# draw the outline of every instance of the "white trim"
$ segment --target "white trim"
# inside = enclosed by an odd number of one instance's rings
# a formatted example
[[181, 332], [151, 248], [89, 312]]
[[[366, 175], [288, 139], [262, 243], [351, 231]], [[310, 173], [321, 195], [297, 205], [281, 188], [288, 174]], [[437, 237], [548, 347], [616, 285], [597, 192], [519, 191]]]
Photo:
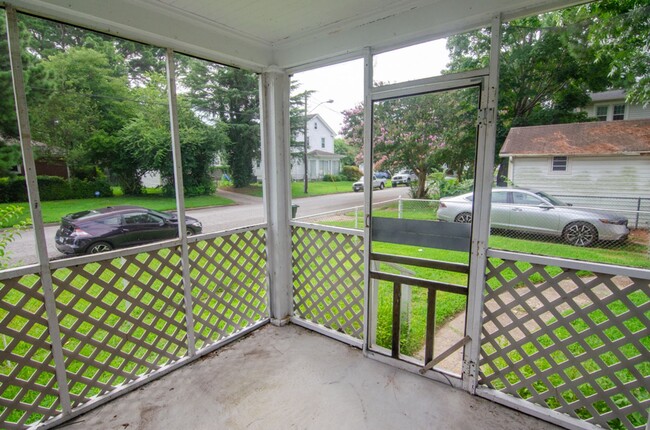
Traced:
[[309, 223], [305, 222], [297, 221], [296, 222], [297, 218], [290, 222], [290, 225], [303, 228], [307, 228], [313, 230], [336, 233], [346, 234], [356, 236], [363, 236], [363, 232], [358, 230], [340, 227], [329, 226], [325, 225]]
[[610, 275], [619, 275], [648, 280], [650, 280], [650, 270], [646, 269], [626, 267], [600, 263], [596, 263], [552, 257], [541, 256], [514, 252], [497, 250], [490, 248], [487, 252], [488, 258], [497, 258], [511, 261], [524, 262], [535, 264], [561, 267], [566, 269], [590, 271]]
[[56, 380], [59, 388], [58, 393], [63, 416], [69, 414], [72, 407], [62, 345], [62, 338], [58, 318], [56, 300], [53, 288], [52, 272], [50, 268], [38, 184], [31, 138], [30, 126], [25, 88], [17, 13], [13, 6], [8, 6], [5, 11], [7, 38], [17, 120], [24, 166], [26, 183], [35, 240], [36, 252], [38, 258], [42, 291], [52, 356], [54, 363]]
[[422, 363], [410, 363], [402, 359], [411, 357], [407, 357], [401, 356], [402, 360], [397, 360], [375, 351], [368, 351], [366, 354], [368, 358], [417, 375], [439, 382], [443, 383], [457, 389], [462, 389], [462, 380], [456, 375], [446, 373], [439, 370], [429, 370], [425, 373], [421, 375], [420, 371], [422, 368]]
[[[174, 172], [174, 181], [178, 218], [178, 234], [180, 238], [181, 268], [185, 311], [186, 327], [194, 327], [192, 284], [190, 273], [190, 269], [185, 212], [185, 204], [181, 146], [179, 133], [178, 110], [176, 87], [176, 76], [173, 49], [167, 48], [166, 53], [167, 87], [170, 122], [170, 133], [172, 140], [172, 157]], [[194, 330], [187, 330], [187, 341], [188, 353], [190, 357], [196, 355]]]
[[301, 327], [311, 330], [325, 336], [336, 340], [357, 348], [361, 349], [363, 345], [363, 341], [346, 334], [336, 331], [319, 324], [293, 316], [290, 317], [290, 322]]
[[541, 406], [531, 403], [519, 398], [514, 397], [496, 390], [483, 387], [476, 388], [476, 395], [491, 401], [508, 407], [540, 419], [547, 422], [558, 425], [571, 430], [591, 430], [600, 429], [602, 428], [586, 422], [582, 421]]

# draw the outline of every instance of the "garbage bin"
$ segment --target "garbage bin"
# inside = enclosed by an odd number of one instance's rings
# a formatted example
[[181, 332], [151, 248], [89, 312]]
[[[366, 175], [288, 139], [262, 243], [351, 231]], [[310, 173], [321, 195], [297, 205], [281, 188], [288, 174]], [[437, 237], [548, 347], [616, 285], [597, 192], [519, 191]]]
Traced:
[[300, 206], [296, 204], [292, 204], [292, 218], [295, 218], [297, 214], [297, 211], [299, 207]]

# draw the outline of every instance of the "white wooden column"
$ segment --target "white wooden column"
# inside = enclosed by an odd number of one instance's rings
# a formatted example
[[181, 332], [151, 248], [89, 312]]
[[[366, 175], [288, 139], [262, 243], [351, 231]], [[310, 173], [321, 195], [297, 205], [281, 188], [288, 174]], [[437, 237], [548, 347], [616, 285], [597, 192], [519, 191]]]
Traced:
[[276, 326], [286, 325], [292, 313], [292, 277], [291, 236], [289, 223], [291, 216], [290, 147], [289, 103], [290, 79], [287, 72], [276, 67], [272, 67], [262, 73], [260, 81], [261, 129], [262, 151], [262, 164], [264, 171], [264, 204], [267, 222], [267, 256], [269, 287], [270, 296], [269, 300], [271, 321]]

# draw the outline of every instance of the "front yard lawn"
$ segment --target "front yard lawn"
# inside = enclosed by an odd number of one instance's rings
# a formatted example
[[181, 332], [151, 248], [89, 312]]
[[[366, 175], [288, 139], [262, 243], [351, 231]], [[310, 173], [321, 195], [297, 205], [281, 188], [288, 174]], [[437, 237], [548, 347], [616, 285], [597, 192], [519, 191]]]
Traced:
[[[309, 182], [308, 187], [308, 193], [304, 194], [304, 183], [301, 181], [292, 182], [292, 198], [311, 197], [315, 196], [332, 194], [352, 192], [352, 181], [343, 181], [333, 182], [317, 181]], [[241, 188], [228, 188], [229, 191], [250, 195], [258, 197], [262, 197], [263, 193], [263, 189], [262, 184], [252, 184], [247, 187]]]
[[[160, 211], [176, 210], [176, 201], [174, 197], [164, 197], [160, 195], [144, 195], [135, 197], [130, 196], [103, 197], [91, 199], [82, 199], [49, 201], [41, 202], [44, 223], [58, 223], [62, 216], [75, 212], [109, 206], [126, 205], [132, 205], [141, 206]], [[186, 208], [193, 208], [229, 205], [235, 203], [231, 200], [223, 197], [213, 195], [211, 196], [203, 196], [189, 197], [185, 199]], [[31, 217], [28, 203], [24, 202], [22, 203], [11, 203], [24, 209], [21, 220], [26, 219]], [[1, 224], [0, 228], [9, 227]]]

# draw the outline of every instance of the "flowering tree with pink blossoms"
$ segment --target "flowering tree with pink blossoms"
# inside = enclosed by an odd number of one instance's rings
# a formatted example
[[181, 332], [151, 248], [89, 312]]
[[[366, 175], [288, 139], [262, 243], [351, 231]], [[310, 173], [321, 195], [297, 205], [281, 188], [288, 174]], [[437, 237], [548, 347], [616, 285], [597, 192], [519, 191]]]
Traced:
[[[453, 169], [460, 179], [465, 176], [471, 177], [475, 147], [475, 129], [476, 107], [465, 103], [467, 96], [462, 92], [430, 94], [390, 100], [376, 103], [373, 108], [373, 166], [375, 170], [384, 169], [396, 170], [405, 168], [413, 171], [418, 177], [417, 187], [414, 191], [414, 198], [427, 198], [427, 176], [435, 170]], [[358, 149], [357, 163], [363, 162], [363, 107], [359, 105], [344, 112], [344, 126], [342, 132], [349, 144]]]

